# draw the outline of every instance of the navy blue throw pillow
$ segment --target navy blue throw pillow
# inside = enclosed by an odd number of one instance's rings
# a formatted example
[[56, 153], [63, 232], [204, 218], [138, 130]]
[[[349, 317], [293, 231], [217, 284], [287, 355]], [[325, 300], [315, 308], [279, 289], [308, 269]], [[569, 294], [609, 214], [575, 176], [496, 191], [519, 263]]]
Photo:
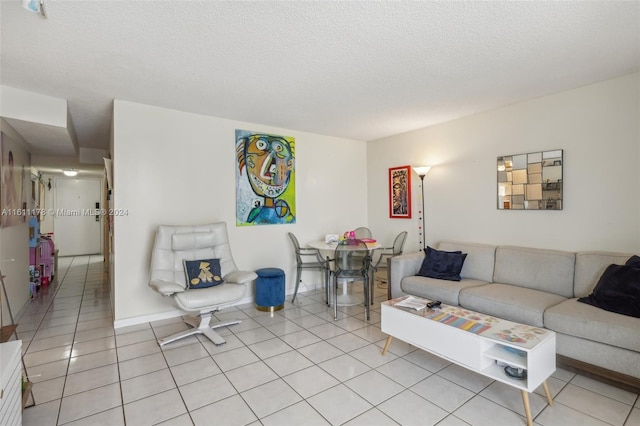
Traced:
[[460, 251], [449, 252], [437, 250], [430, 247], [425, 248], [425, 257], [418, 273], [419, 276], [455, 281], [461, 281], [460, 273], [467, 255], [467, 254]]
[[629, 259], [625, 265], [610, 264], [601, 276], [592, 293], [586, 297], [579, 298], [578, 301], [612, 312], [633, 317], [640, 318], [640, 258], [634, 256]]
[[186, 275], [187, 284], [190, 289], [196, 289], [207, 288], [224, 283], [223, 282], [221, 275], [220, 259], [204, 259], [200, 260], [184, 260], [184, 267]]

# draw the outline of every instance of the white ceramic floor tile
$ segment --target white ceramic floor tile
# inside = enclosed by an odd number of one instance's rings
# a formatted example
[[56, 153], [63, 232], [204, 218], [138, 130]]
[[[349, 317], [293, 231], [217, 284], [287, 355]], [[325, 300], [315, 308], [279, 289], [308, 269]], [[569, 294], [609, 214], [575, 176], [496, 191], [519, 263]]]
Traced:
[[132, 378], [121, 382], [121, 386], [123, 403], [126, 404], [166, 391], [173, 389], [176, 385], [169, 369], [164, 369]]
[[637, 395], [631, 392], [623, 390], [596, 380], [579, 375], [577, 375], [569, 382], [572, 384], [615, 400], [629, 405], [633, 405], [637, 398]]
[[554, 403], [554, 406], [547, 406], [535, 419], [535, 423], [544, 426], [566, 426], [570, 425], [591, 426], [608, 426], [609, 424], [586, 414], [578, 411], [559, 403]]
[[[415, 349], [403, 356], [404, 359], [432, 372], [436, 373], [451, 365], [451, 363], [437, 356], [425, 351], [417, 349], [410, 345], [408, 346]], [[391, 347], [399, 340], [394, 338], [389, 349], [391, 352]]]
[[283, 317], [283, 321], [277, 323], [265, 325], [264, 324], [265, 328], [275, 335], [277, 336], [281, 336], [303, 330], [303, 328], [290, 320], [285, 320]]
[[[504, 407], [516, 412], [522, 416], [525, 416], [524, 405], [521, 391], [517, 389], [500, 382], [496, 381], [480, 392], [480, 395]], [[531, 392], [528, 396], [532, 415], [532, 417], [537, 416], [544, 408], [547, 404], [546, 397]]]
[[452, 413], [457, 417], [472, 425], [481, 425], [504, 426], [522, 425], [526, 424], [526, 418], [514, 412], [480, 396], [476, 396]]
[[[449, 412], [453, 412], [462, 405], [473, 397], [475, 394], [467, 389], [437, 375], [432, 375], [414, 385], [410, 389], [417, 394]], [[513, 388], [519, 397], [520, 392]]]
[[156, 425], [160, 426], [193, 426], [193, 422], [189, 414], [184, 414], [179, 416], [178, 416], [168, 420], [161, 422]]
[[343, 383], [374, 406], [386, 400], [403, 391], [404, 387], [376, 371], [372, 370]]
[[58, 400], [62, 398], [65, 379], [64, 377], [61, 377], [53, 379], [36, 383], [34, 383], [32, 391], [36, 403], [43, 403], [55, 400]]
[[66, 424], [63, 426], [125, 426], [123, 407], [115, 407], [117, 408], [110, 409], [91, 416], [86, 417]]
[[225, 372], [227, 377], [238, 391], [241, 392], [255, 387], [276, 379], [279, 377], [262, 361], [257, 362]]
[[69, 360], [61, 360], [54, 362], [40, 365], [36, 366], [28, 367], [28, 378], [30, 381], [35, 383], [48, 380], [59, 377], [62, 377], [66, 375], [69, 362]]
[[117, 361], [116, 350], [113, 349], [108, 350], [71, 358], [69, 364], [68, 374], [78, 373], [79, 372], [116, 363]]
[[167, 391], [124, 405], [125, 420], [128, 425], [144, 426], [148, 425], [152, 425], [174, 418], [187, 412], [186, 408], [177, 389]]
[[136, 358], [161, 352], [161, 348], [155, 340], [153, 341], [144, 341], [139, 343], [135, 343], [127, 346], [117, 347], [117, 351], [118, 361], [121, 362]]
[[351, 351], [350, 355], [372, 368], [376, 368], [380, 366], [390, 362], [397, 358], [397, 356], [389, 351], [384, 355], [382, 355], [381, 350], [377, 345], [373, 344], [369, 344], [358, 349]]
[[114, 363], [109, 365], [87, 370], [77, 373], [67, 375], [66, 382], [64, 388], [64, 396], [68, 396], [76, 394], [99, 387], [115, 383], [119, 383], [119, 378], [118, 365]]
[[312, 333], [307, 330], [303, 330], [301, 331], [292, 333], [280, 337], [283, 341], [292, 347], [298, 349], [321, 341], [321, 338]]
[[603, 421], [615, 425], [622, 425], [624, 422], [632, 407], [628, 405], [574, 385], [568, 384], [558, 395], [555, 399], [556, 402], [563, 404]]
[[356, 335], [372, 343], [382, 342], [386, 342], [387, 335], [381, 332], [379, 326], [373, 325], [367, 325], [366, 327], [353, 331], [352, 334]]
[[264, 360], [293, 350], [291, 347], [278, 338], [273, 338], [271, 339], [265, 340], [257, 343], [248, 345], [249, 349], [253, 351], [257, 356]]
[[331, 322], [332, 323], [327, 322], [310, 328], [307, 330], [321, 339], [326, 340], [347, 333], [347, 330], [339, 327]]
[[22, 415], [22, 426], [57, 426], [58, 413], [60, 405], [60, 400], [55, 400], [44, 403], [39, 403], [27, 409], [23, 410]]
[[122, 405], [119, 384], [113, 384], [63, 398], [60, 410], [59, 423], [63, 424], [102, 412]]
[[316, 363], [320, 363], [344, 354], [344, 352], [332, 345], [331, 345], [324, 341], [319, 341], [319, 342], [306, 346], [299, 348], [298, 351], [313, 362]]
[[319, 364], [317, 365], [326, 371], [340, 381], [345, 381], [364, 373], [370, 370], [370, 367], [347, 354], [345, 354]]
[[314, 364], [311, 361], [297, 351], [293, 350], [288, 350], [290, 351], [265, 359], [262, 357], [267, 365], [277, 374], [282, 377], [306, 368]]
[[258, 419], [253, 412], [239, 395], [235, 395], [228, 398], [195, 410], [190, 413], [195, 426], [212, 426], [212, 419], [224, 419], [228, 425], [246, 425]]
[[350, 333], [345, 333], [325, 340], [332, 345], [347, 353], [366, 346], [370, 344], [369, 342], [361, 338]]
[[308, 403], [332, 424], [336, 425], [344, 423], [356, 417], [372, 408], [372, 405], [349, 388], [343, 385], [338, 385], [313, 396], [307, 399]]
[[410, 387], [433, 374], [433, 373], [417, 365], [402, 358], [397, 358], [390, 362], [382, 365], [375, 370], [398, 383], [406, 387]]
[[207, 357], [170, 367], [171, 372], [177, 385], [180, 386], [200, 380], [221, 373], [221, 370], [211, 357]]
[[78, 342], [74, 343], [72, 350], [72, 356], [78, 356], [85, 355], [106, 350], [113, 349], [116, 347], [115, 340], [113, 336], [101, 338], [84, 342]]
[[205, 357], [209, 357], [209, 353], [205, 349], [203, 345], [198, 342], [195, 343], [171, 349], [165, 349], [164, 354], [165, 358], [169, 366], [173, 366]]
[[161, 353], [158, 353], [129, 360], [119, 363], [121, 380], [126, 380], [138, 376], [163, 369], [168, 368], [166, 361]]
[[32, 353], [27, 353], [23, 358], [24, 363], [28, 369], [29, 367], [67, 359], [71, 356], [71, 345], [63, 346]]
[[232, 350], [213, 355], [211, 355], [222, 371], [227, 371], [241, 367], [259, 360], [259, 358], [251, 351], [245, 347]]
[[301, 396], [294, 391], [289, 385], [281, 379], [277, 379], [241, 393], [242, 397], [259, 419], [265, 417], [277, 411], [290, 406], [302, 400]]
[[283, 378], [295, 391], [305, 398], [315, 395], [323, 391], [339, 384], [340, 382], [328, 373], [315, 365], [310, 367], [289, 375]]
[[118, 347], [125, 346], [134, 343], [139, 343], [143, 341], [155, 341], [156, 337], [152, 329], [145, 329], [133, 332], [124, 334], [118, 334], [116, 337], [116, 342]]
[[[314, 426], [327, 426], [329, 425], [328, 421], [324, 418], [305, 401], [302, 401], [280, 410], [266, 417], [260, 419], [262, 425], [267, 426], [297, 425]], [[374, 425], [379, 425], [376, 423], [369, 423], [369, 426]]]
[[629, 415], [625, 423], [625, 426], [633, 426], [640, 425], [640, 408], [634, 408]]
[[377, 408], [398, 423], [404, 425], [434, 425], [445, 417], [448, 413], [444, 410], [409, 390], [405, 390], [388, 400], [378, 405]]
[[437, 374], [449, 380], [474, 392], [479, 392], [491, 384], [493, 380], [487, 377], [471, 371], [463, 367], [453, 364], [437, 372]]
[[[32, 353], [55, 348], [60, 347], [72, 345], [74, 334], [70, 333], [32, 341], [28, 346], [27, 353]], [[25, 345], [24, 340], [22, 334], [19, 338], [23, 339], [23, 346]]]
[[188, 384], [180, 387], [179, 390], [186, 405], [188, 410], [192, 411], [218, 401], [229, 397], [238, 393], [224, 374], [218, 374]]
[[399, 424], [393, 420], [389, 417], [376, 408], [374, 407], [344, 424], [344, 426], [373, 426], [371, 425], [380, 426], [396, 426]]

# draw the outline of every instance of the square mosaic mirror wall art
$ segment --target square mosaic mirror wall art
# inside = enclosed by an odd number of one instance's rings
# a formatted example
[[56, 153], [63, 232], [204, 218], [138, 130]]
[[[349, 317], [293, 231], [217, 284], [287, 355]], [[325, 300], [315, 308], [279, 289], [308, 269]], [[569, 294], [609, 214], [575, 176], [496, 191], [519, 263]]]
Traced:
[[562, 210], [563, 200], [563, 150], [553, 150], [497, 157], [497, 208], [501, 210]]

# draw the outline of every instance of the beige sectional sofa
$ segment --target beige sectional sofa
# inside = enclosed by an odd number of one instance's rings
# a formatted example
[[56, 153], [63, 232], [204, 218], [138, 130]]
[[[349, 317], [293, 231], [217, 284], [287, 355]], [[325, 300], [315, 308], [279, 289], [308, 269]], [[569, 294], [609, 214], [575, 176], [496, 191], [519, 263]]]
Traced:
[[453, 281], [417, 276], [424, 257], [423, 251], [405, 254], [390, 259], [389, 278], [389, 298], [409, 294], [464, 307], [476, 311], [518, 322], [550, 329], [556, 332], [559, 363], [616, 381], [624, 387], [636, 389], [640, 386], [640, 319], [611, 312], [577, 301], [581, 297], [589, 295], [607, 266], [611, 264], [623, 264], [633, 255], [622, 253], [600, 252], [572, 252], [519, 247], [445, 241], [436, 246], [440, 250], [468, 253], [461, 272], [462, 281]]

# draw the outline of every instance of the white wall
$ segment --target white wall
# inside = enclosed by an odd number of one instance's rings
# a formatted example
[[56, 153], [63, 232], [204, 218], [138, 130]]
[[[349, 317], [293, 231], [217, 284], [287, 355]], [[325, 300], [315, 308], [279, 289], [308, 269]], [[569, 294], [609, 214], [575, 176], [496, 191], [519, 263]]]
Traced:
[[[30, 299], [29, 288], [29, 229], [28, 220], [24, 223], [0, 229], [0, 269], [5, 278], [4, 280], [10, 305], [15, 320], [17, 320], [19, 313]], [[26, 142], [4, 119], [0, 119], [0, 130], [6, 134], [15, 142], [24, 147]], [[0, 293], [0, 298], [3, 304], [2, 315], [2, 323], [5, 325], [10, 323], [6, 302], [4, 295]], [[29, 189], [29, 195], [26, 200], [31, 200], [30, 191], [30, 175], [23, 183]]]
[[[409, 164], [434, 166], [425, 179], [426, 223], [427, 244], [433, 244], [444, 239], [572, 250], [640, 251], [640, 106], [640, 73], [623, 77], [482, 113], [423, 129], [370, 142], [368, 146], [368, 163], [369, 225], [375, 236], [390, 238], [402, 230], [410, 231], [405, 252], [418, 250], [417, 228], [418, 220], [388, 219], [387, 168]], [[564, 149], [564, 209], [560, 211], [499, 211], [496, 207], [496, 160], [498, 156], [547, 150]], [[414, 209], [418, 206], [419, 177], [413, 174]]]
[[[366, 142], [336, 138], [176, 111], [122, 101], [114, 101], [114, 189], [112, 197], [115, 209], [127, 209], [128, 215], [115, 218], [114, 265], [116, 325], [134, 317], [159, 315], [174, 309], [170, 299], [161, 297], [148, 287], [150, 256], [155, 230], [159, 224], [195, 224], [226, 221], [234, 257], [239, 268], [253, 270], [264, 267], [278, 267], [284, 269], [287, 277], [287, 293], [294, 291], [295, 263], [287, 232], [295, 233], [302, 244], [323, 238], [326, 233], [336, 233], [367, 224]], [[295, 137], [297, 224], [235, 227], [235, 132], [236, 128]], [[302, 276], [305, 284], [320, 284], [320, 276], [306, 271]]]

